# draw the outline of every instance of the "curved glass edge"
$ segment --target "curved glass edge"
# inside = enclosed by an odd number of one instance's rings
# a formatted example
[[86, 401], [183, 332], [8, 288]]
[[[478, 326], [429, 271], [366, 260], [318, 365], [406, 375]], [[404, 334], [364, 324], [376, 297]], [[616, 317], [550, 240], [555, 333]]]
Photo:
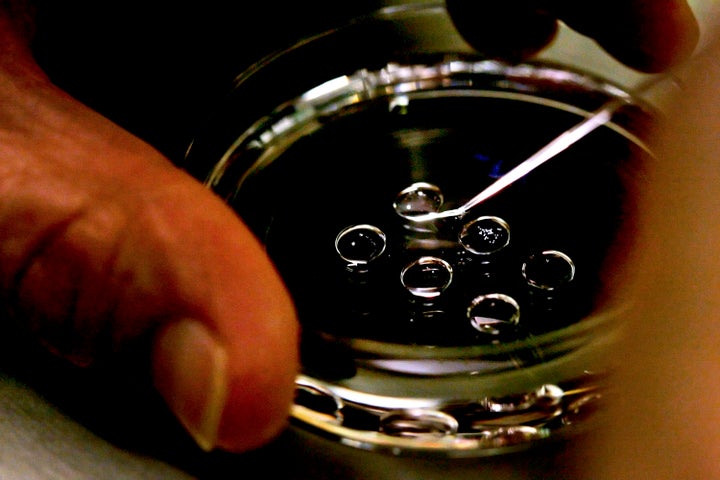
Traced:
[[[423, 0], [396, 3], [332, 29], [301, 40], [260, 60], [236, 77], [233, 88], [187, 147], [183, 168], [200, 180], [206, 179], [217, 160], [237, 138], [238, 132], [245, 131], [259, 118], [281, 103], [295, 97], [328, 79], [346, 75], [371, 65], [380, 66], [405, 60], [408, 55], [431, 57], [439, 55], [462, 55], [477, 59], [483, 59], [458, 33], [445, 8], [443, 1]], [[553, 45], [532, 61], [543, 64], [563, 66], [578, 72], [584, 72], [591, 77], [608, 79], [622, 91], [631, 92], [643, 82], [655, 76], [636, 72], [615, 61], [587, 39], [561, 25], [561, 33]], [[645, 102], [652, 106], [659, 98], [650, 95]]]
[[[515, 451], [577, 428], [577, 418], [586, 417], [580, 410], [595, 409], [602, 396], [602, 379], [586, 373], [586, 365], [598, 365], [597, 361], [578, 360], [612, 338], [615, 319], [622, 315], [622, 305], [565, 328], [535, 337], [530, 347], [525, 341], [512, 344], [424, 348], [362, 339], [332, 338], [327, 341], [343, 344], [358, 357], [359, 373], [349, 380], [330, 383], [304, 375], [297, 378], [298, 391], [318, 393], [334, 407], [328, 412], [296, 402], [291, 415], [293, 422], [354, 447], [397, 455], [422, 452], [453, 456], [483, 456]], [[645, 113], [647, 106], [635, 103], [630, 95], [604, 80], [545, 64], [506, 65], [499, 62], [483, 60], [475, 62], [453, 59], [443, 63], [427, 66], [392, 65], [379, 73], [365, 71], [331, 80], [282, 105], [238, 138], [208, 177], [207, 186], [216, 189], [239, 152], [246, 148], [262, 151], [270, 144], [273, 148], [273, 156], [314, 127], [317, 117], [334, 114], [338, 105], [344, 107], [379, 96], [422, 94], [421, 88], [462, 88], [471, 84], [466, 77], [455, 84], [446, 80], [454, 75], [475, 75], [500, 77], [505, 84], [499, 91], [484, 90], [484, 94], [517, 97], [570, 110], [581, 117], [589, 115], [594, 107], [610, 98], [626, 98], [629, 105]], [[574, 388], [550, 409], [538, 412], [532, 405], [527, 412], [514, 405], [506, 412], [492, 409], [492, 395], [525, 397], [534, 393], [522, 389], [558, 387], [568, 379], [586, 384], [581, 388]], [[529, 85], [541, 85], [547, 81], [583, 85], [590, 91], [603, 93], [583, 108], [542, 96], [542, 89], [522, 92]], [[493, 424], [471, 431], [456, 431], [448, 425], [449, 432], [422, 431], [450, 408], [461, 408], [473, 410], [465, 415], [464, 422], [478, 423], [482, 419], [468, 420], [467, 416], [491, 414]], [[395, 433], [344, 423], [345, 412], [349, 411], [355, 416], [371, 417], [379, 423], [385, 416], [394, 415], [395, 421], [410, 427], [410, 434], [396, 426]], [[525, 355], [535, 348], [543, 351], [543, 359], [523, 364], [511, 359], [495, 363], [487, 361], [487, 357], [500, 357], [517, 353]], [[446, 367], [427, 376], [407, 365], [426, 361], [428, 357]], [[608, 126], [649, 151], [628, 125], [619, 120]], [[240, 170], [253, 171], [262, 168], [263, 161], [272, 161], [262, 156]], [[234, 192], [241, 187], [245, 176], [232, 184]], [[452, 399], [442, 397], [449, 390], [460, 396]], [[475, 383], [479, 375], [483, 378], [482, 389]], [[602, 339], [594, 334], [603, 330]], [[397, 396], [403, 390], [407, 395]]]
[[[434, 453], [450, 456], [481, 456], [516, 451], [587, 425], [586, 410], [593, 410], [602, 398], [603, 378], [586, 371], [582, 366], [596, 363], [577, 360], [587, 354], [596, 360], [597, 349], [614, 335], [614, 315], [601, 315], [581, 322], [560, 332], [551, 332], [534, 341], [559, 348], [550, 362], [529, 367], [519, 374], [516, 364], [485, 372], [483, 390], [464, 389], [468, 396], [449, 400], [435, 395], [449, 384], [438, 383], [438, 375], [427, 377], [366, 361], [363, 369], [370, 376], [351, 382], [329, 383], [304, 375], [297, 378], [297, 391], [323, 398], [330, 406], [316, 409], [296, 400], [291, 416], [293, 423], [350, 446], [393, 454]], [[276, 110], [269, 116], [256, 115], [252, 112], [268, 113], [264, 98], [261, 107], [248, 109], [251, 124], [232, 121], [222, 129], [228, 136], [207, 138], [223, 155], [210, 157], [210, 168], [202, 161], [203, 147], [194, 142], [189, 149], [188, 160], [198, 163], [194, 175], [203, 179], [208, 188], [215, 189], [245, 140], [265, 129], [272, 141], [296, 127], [300, 135], [312, 119], [323, 114], [323, 109], [334, 102], [349, 104], [358, 99], [358, 92], [365, 96], [407, 93], [395, 89], [419, 78], [428, 85], [450, 75], [493, 75], [522, 82], [506, 84], [502, 95], [524, 95], [510, 90], [520, 85], [527, 87], [528, 79], [539, 88], [544, 81], [569, 80], [603, 93], [601, 103], [609, 98], [627, 98], [631, 112], [620, 112], [609, 126], [639, 145], [644, 145], [631, 122], [637, 111], [653, 111], [652, 105], [640, 101], [618, 85], [577, 67], [573, 62], [563, 64], [563, 55], [548, 55], [535, 62], [517, 65], [477, 58], [458, 36], [440, 34], [429, 37], [419, 33], [428, 29], [416, 27], [400, 31], [413, 52], [440, 52], [441, 60], [420, 66], [393, 62], [394, 56], [384, 54], [379, 57], [384, 70], [355, 69], [307, 89], [295, 91], [298, 95], [270, 97], [283, 100], [270, 105]], [[253, 82], [262, 82], [272, 74], [272, 65], [288, 56], [294, 56], [316, 41], [330, 38], [337, 30], [307, 40], [261, 62], [240, 77], [221, 120], [230, 118], [248, 94], [238, 95], [245, 88], [251, 96], [257, 95]], [[455, 431], [451, 421], [440, 425], [450, 430], [438, 435], [436, 419], [443, 416], [432, 414], [459, 405], [471, 408], [481, 416], [487, 413], [502, 414], [500, 422], [473, 432]], [[505, 407], [510, 411], [493, 411], [494, 396], [528, 397], [540, 390], [554, 387], [561, 390], [560, 399], [546, 411], [529, 415], [517, 405]], [[421, 349], [357, 339], [333, 339], [368, 357], [403, 359], [423, 358], [426, 352]], [[440, 2], [392, 7], [344, 28], [356, 28], [378, 19], [394, 23], [409, 13], [443, 17], [444, 26], [448, 22]], [[411, 423], [410, 432], [391, 433], [345, 424], [343, 410], [370, 416], [377, 420], [392, 413]], [[453, 361], [528, 348], [524, 345], [484, 346], [462, 348], [433, 348], [433, 359]], [[394, 388], [405, 380], [413, 384], [405, 389], [413, 394], [402, 398], [385, 395], [382, 383], [366, 389], [375, 372], [388, 376]], [[479, 369], [464, 368], [441, 375], [443, 381], [454, 382], [459, 378], [469, 378]], [[581, 107], [562, 106], [586, 117], [598, 103]], [[588, 331], [604, 327], [603, 339], [588, 343]], [[428, 390], [417, 388], [418, 380], [437, 383]], [[527, 94], [526, 99], [537, 98], [540, 89]], [[563, 382], [584, 386], [576, 388], [559, 385]], [[438, 19], [424, 18], [428, 26]], [[544, 102], [557, 102], [552, 98], [543, 98]], [[223, 142], [232, 137], [231, 146]], [[289, 117], [283, 115], [289, 111], [294, 113]], [[238, 189], [243, 180], [232, 187]], [[433, 418], [423, 418], [426, 412]]]
[[[606, 127], [616, 131], [650, 154], [650, 148], [634, 133], [643, 129], [637, 125], [647, 120], [642, 118], [656, 113], [651, 105], [636, 99], [630, 94], [605, 79], [553, 63], [534, 63], [510, 64], [495, 60], [479, 60], [446, 53], [442, 59], [433, 63], [402, 64], [390, 63], [375, 71], [361, 69], [350, 74], [328, 79], [298, 96], [275, 106], [271, 113], [260, 118], [239, 135], [209, 171], [203, 182], [228, 201], [240, 187], [247, 176], [275, 158], [296, 139], [320, 128], [322, 118], [337, 114], [338, 110], [380, 98], [402, 98], [407, 95], [422, 96], [425, 91], [441, 90], [447, 95], [455, 91], [460, 95], [466, 95], [465, 88], [481, 96], [514, 99], [541, 104], [576, 114], [580, 118], [586, 118], [608, 101], [618, 99], [625, 102], [625, 106], [617, 111]], [[236, 184], [219, 187], [228, 170], [246, 152], [261, 152], [272, 147], [272, 155], [246, 155], [254, 161], [234, 168], [244, 170]], [[581, 94], [587, 94], [586, 105], [581, 103]], [[556, 96], [564, 87], [566, 98]]]

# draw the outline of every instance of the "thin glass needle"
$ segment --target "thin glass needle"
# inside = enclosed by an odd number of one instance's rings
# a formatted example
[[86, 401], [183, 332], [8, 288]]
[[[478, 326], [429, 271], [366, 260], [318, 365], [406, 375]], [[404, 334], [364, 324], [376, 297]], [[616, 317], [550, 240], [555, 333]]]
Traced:
[[535, 169], [556, 156], [599, 127], [610, 121], [614, 113], [621, 107], [632, 100], [628, 97], [617, 97], [607, 102], [600, 108], [592, 113], [582, 121], [560, 134], [531, 156], [509, 171], [463, 205], [457, 208], [439, 212], [435, 212], [405, 217], [414, 222], [425, 222], [437, 219], [460, 216], [475, 206], [493, 196], [522, 178]]

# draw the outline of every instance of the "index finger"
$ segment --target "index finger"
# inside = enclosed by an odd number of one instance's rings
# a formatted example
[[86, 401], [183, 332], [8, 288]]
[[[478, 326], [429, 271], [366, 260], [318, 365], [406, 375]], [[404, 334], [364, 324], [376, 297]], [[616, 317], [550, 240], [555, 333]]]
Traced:
[[686, 0], [606, 0], [589, 3], [572, 0], [514, 0], [510, 2], [481, 2], [469, 0], [446, 0], [448, 11], [461, 35], [474, 47], [488, 56], [516, 60], [528, 57], [538, 52], [551, 43], [557, 30], [558, 21], [562, 21], [578, 32], [595, 40], [600, 46], [617, 59], [632, 68], [646, 72], [656, 72], [664, 70], [681, 61], [693, 52], [699, 37], [699, 27], [693, 11]]
[[594, 39], [599, 45], [618, 60], [631, 67], [644, 72], [657, 72], [665, 70], [687, 58], [693, 51], [697, 44], [699, 36], [699, 26], [694, 14], [686, 0], [606, 0], [589, 5], [584, 2], [565, 0], [547, 0], [551, 9], [571, 28]]

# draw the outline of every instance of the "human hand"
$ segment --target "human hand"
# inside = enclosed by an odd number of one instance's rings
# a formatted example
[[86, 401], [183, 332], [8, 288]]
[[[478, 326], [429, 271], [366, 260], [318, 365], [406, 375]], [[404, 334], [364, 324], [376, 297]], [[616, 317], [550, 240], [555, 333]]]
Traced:
[[[61, 356], [83, 366], [104, 361], [152, 338], [151, 368], [159, 392], [202, 447], [243, 450], [260, 445], [276, 434], [285, 422], [297, 366], [297, 327], [291, 302], [267, 257], [249, 232], [227, 207], [150, 147], [73, 100], [52, 85], [33, 62], [22, 37], [0, 16], [0, 147], [4, 159], [0, 175], [0, 275], [3, 309], [28, 326], [33, 337]], [[687, 50], [686, 46], [662, 48], [660, 58], [639, 56], [639, 66], [649, 70], [662, 68]], [[519, 48], [510, 43], [511, 51], [525, 54], [537, 50], [550, 34], [523, 40], [533, 47]], [[678, 6], [678, 22], [669, 23], [685, 36], [685, 11]], [[656, 36], [660, 20], [647, 30], [647, 41], [664, 42]], [[565, 18], [571, 23], [571, 5]], [[582, 26], [582, 14], [573, 24]]]
[[531, 56], [546, 47], [556, 35], [559, 19], [580, 33], [589, 36], [618, 60], [639, 71], [654, 72], [665, 70], [688, 56], [693, 50], [698, 40], [698, 25], [693, 13], [685, 0], [605, 0], [597, 2], [588, 2], [573, 0], [527, 0], [493, 1], [447, 0], [446, 5], [458, 30], [472, 46], [489, 56], [510, 59], [519, 59]]
[[35, 340], [63, 358], [83, 367], [108, 362], [131, 351], [144, 358], [143, 345], [150, 344], [150, 364], [140, 366], [151, 371], [156, 388], [201, 447], [241, 451], [267, 442], [284, 426], [293, 393], [297, 362], [297, 327], [293, 306], [285, 288], [256, 240], [226, 205], [155, 150], [59, 90], [42, 73], [32, 59], [24, 31], [3, 12], [0, 1], [0, 238], [0, 295], [3, 318], [10, 317]]
[[[720, 360], [720, 340], [718, 290], [720, 283], [720, 216], [720, 142], [720, 37], [683, 71], [684, 91], [667, 101], [667, 115], [657, 119], [650, 144], [658, 157], [643, 170], [643, 188], [638, 191], [637, 230], [632, 232], [636, 248], [613, 273], [615, 293], [633, 301], [623, 320], [622, 336], [608, 353], [608, 363], [614, 367], [604, 409], [593, 433], [574, 445], [579, 478], [617, 480], [645, 478], [657, 480], [720, 478], [720, 433], [718, 429], [720, 388], [715, 372]], [[558, 19], [594, 40], [620, 61], [642, 72], [660, 72], [684, 61], [693, 51], [698, 40], [698, 27], [686, 2], [674, 0], [616, 0], [597, 2], [554, 0], [524, 0], [508, 2], [475, 2], [464, 0], [446, 0], [458, 28], [470, 43], [491, 57], [521, 59], [537, 53], [551, 42], [556, 32]]]
[[645, 167], [643, 186], [638, 192], [637, 229], [634, 234], [637, 247], [627, 264], [617, 267], [617, 292], [633, 300], [624, 320], [623, 336], [610, 353], [610, 362], [616, 366], [602, 426], [585, 450], [591, 461], [582, 460], [592, 474], [588, 478], [617, 480], [647, 478], [655, 480], [720, 478], [720, 429], [720, 385], [716, 373], [720, 360], [719, 296], [720, 276], [720, 92], [720, 37], [716, 37], [683, 71], [683, 88], [667, 104], [667, 114], [658, 120], [651, 142], [657, 158]]

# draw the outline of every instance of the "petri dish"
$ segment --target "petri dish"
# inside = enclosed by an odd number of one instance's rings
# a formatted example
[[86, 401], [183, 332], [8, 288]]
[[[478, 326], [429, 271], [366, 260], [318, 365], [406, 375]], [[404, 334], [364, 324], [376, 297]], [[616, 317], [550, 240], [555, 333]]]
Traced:
[[[228, 98], [188, 150], [185, 168], [232, 207], [265, 246], [292, 294], [302, 326], [301, 365], [292, 425], [353, 447], [399, 455], [425, 454], [458, 457], [495, 455], [532, 446], [588, 428], [601, 405], [608, 366], [607, 357], [627, 302], [614, 279], [631, 245], [635, 189], [641, 187], [643, 166], [654, 158], [643, 138], [656, 112], [653, 106], [634, 96], [631, 89], [570, 62], [540, 60], [516, 64], [480, 57], [456, 35], [442, 3], [428, 2], [389, 7], [303, 41], [258, 63], [240, 75]], [[510, 187], [460, 217], [416, 224], [408, 216], [457, 207], [558, 135], [616, 97], [626, 100], [613, 119]]]

